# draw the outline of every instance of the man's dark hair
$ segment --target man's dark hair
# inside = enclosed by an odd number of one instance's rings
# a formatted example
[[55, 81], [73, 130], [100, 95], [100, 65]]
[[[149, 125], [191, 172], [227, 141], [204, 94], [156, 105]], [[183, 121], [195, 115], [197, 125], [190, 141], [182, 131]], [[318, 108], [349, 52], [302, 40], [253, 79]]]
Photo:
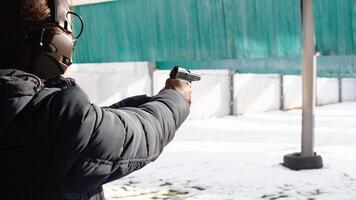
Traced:
[[0, 68], [4, 68], [13, 67], [20, 68], [17, 66], [8, 66], [21, 62], [21, 58], [22, 54], [26, 51], [25, 48], [29, 48], [24, 39], [24, 32], [28, 27], [39, 24], [43, 23], [49, 20], [50, 12], [47, 2], [47, 0], [5, 0], [0, 7]]
[[50, 12], [50, 10], [47, 3], [47, 0], [5, 0], [3, 4], [0, 9], [2, 17], [7, 17], [7, 19], [19, 26], [27, 25], [31, 25], [33, 23], [37, 23], [42, 22], [48, 19]]

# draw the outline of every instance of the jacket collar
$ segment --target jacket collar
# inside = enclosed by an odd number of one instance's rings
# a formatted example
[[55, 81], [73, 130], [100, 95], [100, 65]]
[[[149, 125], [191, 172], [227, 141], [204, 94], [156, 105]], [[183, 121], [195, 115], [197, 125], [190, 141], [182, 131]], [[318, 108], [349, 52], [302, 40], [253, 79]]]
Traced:
[[18, 70], [14, 69], [0, 69], [0, 100], [2, 99], [6, 99], [19, 97], [24, 96], [32, 96], [34, 95], [44, 87], [41, 80], [36, 76], [35, 75]]

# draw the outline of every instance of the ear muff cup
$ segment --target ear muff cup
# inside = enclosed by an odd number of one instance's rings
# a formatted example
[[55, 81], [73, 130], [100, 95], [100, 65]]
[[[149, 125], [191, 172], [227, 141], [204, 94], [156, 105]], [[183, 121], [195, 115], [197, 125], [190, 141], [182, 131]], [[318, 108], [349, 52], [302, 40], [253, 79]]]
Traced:
[[45, 51], [49, 53], [56, 53], [57, 50], [55, 46], [51, 44], [47, 44], [44, 48], [46, 48]]
[[37, 75], [41, 78], [51, 78], [63, 74], [72, 63], [72, 54], [74, 46], [74, 42], [73, 37], [69, 34], [61, 31], [55, 32], [44, 29], [41, 33], [39, 46], [38, 44], [33, 53], [32, 60], [32, 72]]

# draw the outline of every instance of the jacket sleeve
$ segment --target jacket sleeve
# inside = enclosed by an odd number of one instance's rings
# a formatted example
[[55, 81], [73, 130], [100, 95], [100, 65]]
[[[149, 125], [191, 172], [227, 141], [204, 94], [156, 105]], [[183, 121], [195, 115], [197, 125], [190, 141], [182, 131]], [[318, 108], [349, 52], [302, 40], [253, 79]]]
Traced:
[[128, 107], [137, 107], [150, 101], [151, 101], [151, 97], [149, 97], [146, 95], [137, 95], [139, 96], [135, 96], [127, 98], [108, 107], [110, 108], [119, 109], [117, 108]]
[[64, 106], [57, 106], [55, 113], [59, 113], [61, 119], [54, 119], [58, 122], [52, 127], [55, 137], [53, 138], [55, 159], [54, 163], [59, 162], [65, 163], [66, 169], [57, 169], [57, 171], [62, 173], [58, 181], [62, 184], [62, 187], [69, 191], [79, 191], [84, 192], [116, 179], [123, 177], [153, 161], [159, 156], [163, 149], [173, 138], [176, 131], [189, 114], [189, 105], [186, 99], [178, 92], [174, 90], [164, 90], [157, 95], [150, 98], [148, 102], [137, 107], [103, 108], [98, 107], [89, 103], [86, 96], [82, 91], [77, 89], [76, 91], [68, 91], [58, 97], [57, 102]]

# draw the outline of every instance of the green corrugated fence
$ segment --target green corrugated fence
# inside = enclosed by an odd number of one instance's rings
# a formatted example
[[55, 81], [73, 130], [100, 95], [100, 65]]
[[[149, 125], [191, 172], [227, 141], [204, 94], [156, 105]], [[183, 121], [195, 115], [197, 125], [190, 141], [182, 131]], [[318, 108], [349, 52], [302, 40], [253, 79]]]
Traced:
[[317, 50], [321, 52], [323, 56], [324, 55], [350, 55], [356, 53], [356, 0], [314, 0], [314, 14], [316, 35], [317, 45]]
[[80, 62], [141, 61], [146, 60], [154, 61], [175, 60], [204, 60], [237, 59], [283, 57], [300, 57], [300, 20], [299, 1], [292, 0], [157, 0], [119, 0], [117, 1], [76, 7], [76, 11], [84, 18], [86, 25], [84, 35], [78, 43], [76, 48], [75, 61]]
[[[166, 68], [171, 65], [178, 64], [184, 64], [196, 69], [205, 68], [226, 68], [233, 69], [243, 72], [266, 73], [300, 73], [301, 39], [300, 0], [117, 0], [110, 2], [80, 6], [74, 9], [83, 17], [86, 24], [83, 36], [77, 44], [74, 59], [78, 63], [116, 62], [137, 61], [156, 61], [159, 68]], [[314, 0], [314, 10], [317, 46], [317, 50], [323, 55], [327, 55], [330, 57], [320, 58], [319, 68], [320, 73], [329, 76], [340, 75], [353, 72], [353, 60], [345, 64], [344, 55], [354, 54], [356, 46], [355, 40], [356, 36], [356, 22], [354, 18], [356, 11], [356, 0]], [[351, 56], [348, 60], [355, 58]], [[336, 58], [331, 63], [332, 58]]]

